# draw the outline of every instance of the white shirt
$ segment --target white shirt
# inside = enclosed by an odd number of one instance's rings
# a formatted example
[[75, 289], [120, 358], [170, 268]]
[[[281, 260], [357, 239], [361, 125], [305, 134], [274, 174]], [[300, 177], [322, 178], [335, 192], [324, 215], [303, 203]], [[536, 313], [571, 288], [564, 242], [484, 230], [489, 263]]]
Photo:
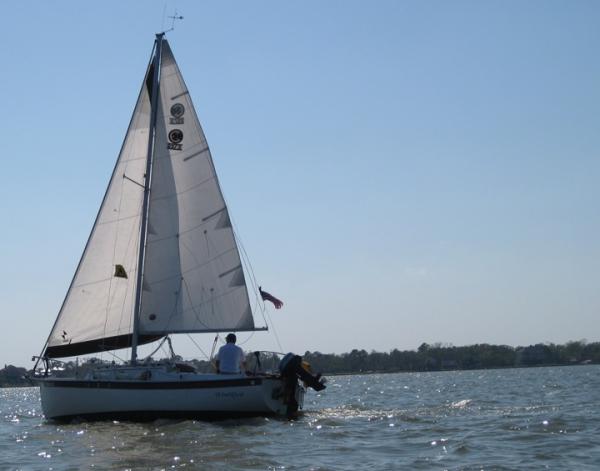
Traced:
[[242, 349], [233, 343], [227, 343], [220, 348], [216, 358], [219, 362], [219, 371], [222, 373], [240, 373], [240, 366], [245, 357]]

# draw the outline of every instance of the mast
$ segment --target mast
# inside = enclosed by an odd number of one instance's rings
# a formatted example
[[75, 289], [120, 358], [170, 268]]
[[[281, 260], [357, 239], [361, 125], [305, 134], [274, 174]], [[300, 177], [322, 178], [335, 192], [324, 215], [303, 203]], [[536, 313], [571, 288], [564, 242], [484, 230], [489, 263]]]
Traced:
[[151, 95], [150, 99], [151, 111], [149, 127], [148, 145], [144, 185], [144, 191], [140, 232], [139, 249], [139, 253], [136, 276], [136, 293], [133, 320], [131, 363], [135, 365], [137, 358], [139, 320], [141, 309], [143, 278], [143, 269], [146, 247], [148, 214], [150, 195], [152, 162], [153, 162], [155, 142], [156, 138], [156, 124], [158, 111], [158, 107], [160, 71], [162, 50], [162, 45], [164, 36], [164, 32], [156, 35], [155, 50], [155, 54], [153, 64], [153, 71]]

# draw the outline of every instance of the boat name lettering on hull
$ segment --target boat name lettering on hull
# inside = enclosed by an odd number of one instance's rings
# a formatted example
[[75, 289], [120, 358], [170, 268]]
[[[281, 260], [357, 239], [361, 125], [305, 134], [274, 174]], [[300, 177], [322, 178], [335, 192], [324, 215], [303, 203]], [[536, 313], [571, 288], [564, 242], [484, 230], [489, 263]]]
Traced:
[[243, 397], [245, 393], [241, 392], [217, 392], [216, 395], [217, 398], [225, 398], [238, 399]]

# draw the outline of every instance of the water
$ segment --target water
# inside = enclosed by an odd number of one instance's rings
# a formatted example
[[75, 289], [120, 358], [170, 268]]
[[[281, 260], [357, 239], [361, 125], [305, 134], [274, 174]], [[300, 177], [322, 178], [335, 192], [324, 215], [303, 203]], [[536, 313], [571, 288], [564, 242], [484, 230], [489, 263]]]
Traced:
[[296, 421], [260, 418], [214, 422], [161, 420], [150, 423], [111, 422], [59, 424], [45, 422], [41, 414], [38, 389], [34, 388], [0, 389], [0, 469], [45, 470], [112, 469], [293, 470], [407, 469], [442, 470], [600, 469], [600, 366], [566, 367], [476, 371], [342, 376], [330, 378], [328, 389], [319, 394], [312, 392], [307, 395], [305, 415]]

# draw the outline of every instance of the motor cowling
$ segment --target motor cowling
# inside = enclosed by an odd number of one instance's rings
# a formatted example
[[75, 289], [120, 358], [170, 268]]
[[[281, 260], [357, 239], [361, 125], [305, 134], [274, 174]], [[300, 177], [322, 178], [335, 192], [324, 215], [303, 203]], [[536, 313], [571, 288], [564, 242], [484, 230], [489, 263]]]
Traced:
[[313, 375], [307, 362], [303, 362], [302, 357], [290, 352], [283, 357], [279, 364], [279, 371], [283, 377], [300, 379], [307, 387], [311, 387], [316, 391], [320, 391], [326, 388], [324, 381], [320, 374]]

